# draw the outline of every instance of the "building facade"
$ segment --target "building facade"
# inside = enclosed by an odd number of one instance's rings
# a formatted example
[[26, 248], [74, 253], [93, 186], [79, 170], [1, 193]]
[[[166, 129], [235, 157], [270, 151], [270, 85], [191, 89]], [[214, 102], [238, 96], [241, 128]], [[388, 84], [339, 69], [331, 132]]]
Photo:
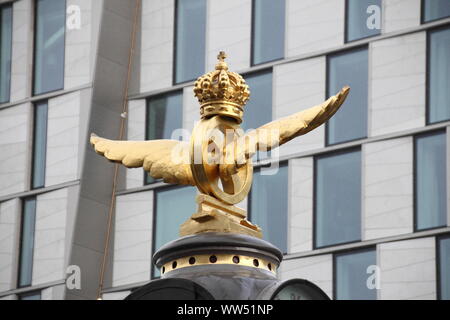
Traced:
[[96, 154], [88, 143], [90, 132], [111, 139], [186, 139], [199, 117], [199, 105], [193, 94], [194, 79], [214, 68], [218, 51], [227, 51], [230, 69], [243, 75], [250, 87], [251, 99], [245, 108], [244, 129], [250, 129], [321, 103], [348, 84], [352, 90], [342, 109], [326, 124], [272, 152], [257, 155], [252, 192], [240, 206], [248, 210], [250, 220], [263, 228], [265, 238], [286, 253], [278, 275], [280, 279], [301, 278], [314, 282], [333, 299], [450, 299], [450, 172], [449, 167], [450, 145], [450, 0], [163, 0], [4, 0], [0, 2], [0, 299], [96, 299], [100, 287], [103, 299], [121, 299], [159, 274], [150, 261], [155, 250], [178, 236], [178, 228], [195, 210], [194, 198], [197, 191], [192, 187], [173, 187], [147, 177], [142, 169], [115, 170], [115, 166]]

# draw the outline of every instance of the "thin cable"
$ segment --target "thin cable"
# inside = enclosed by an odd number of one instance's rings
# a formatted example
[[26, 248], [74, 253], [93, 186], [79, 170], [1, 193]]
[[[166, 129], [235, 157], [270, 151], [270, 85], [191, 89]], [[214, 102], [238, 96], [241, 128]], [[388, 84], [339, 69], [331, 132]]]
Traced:
[[[126, 85], [124, 90], [123, 103], [121, 118], [121, 122], [118, 140], [122, 140], [124, 135], [125, 127], [125, 122], [127, 117], [128, 105], [128, 99], [129, 85], [131, 77], [131, 69], [134, 53], [138, 20], [138, 16], [141, 2], [141, 0], [136, 0], [136, 4], [134, 16], [130, 50], [129, 52], [127, 78]], [[119, 168], [119, 164], [115, 164], [114, 169], [114, 173], [112, 191], [108, 217], [107, 232], [105, 241], [103, 259], [100, 272], [100, 279], [97, 294], [97, 300], [101, 300], [104, 282], [104, 278], [106, 267], [106, 263], [108, 256], [110, 238], [112, 226], [112, 221], [114, 212], [115, 204], [116, 192]]]

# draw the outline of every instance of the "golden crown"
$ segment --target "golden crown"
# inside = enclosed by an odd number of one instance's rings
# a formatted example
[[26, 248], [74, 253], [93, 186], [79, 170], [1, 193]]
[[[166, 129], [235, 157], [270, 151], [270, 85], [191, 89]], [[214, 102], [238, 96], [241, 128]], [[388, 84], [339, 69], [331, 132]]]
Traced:
[[237, 73], [228, 71], [228, 64], [224, 61], [227, 55], [223, 52], [220, 52], [217, 58], [219, 59], [214, 71], [205, 74], [197, 79], [194, 88], [194, 93], [201, 105], [200, 114], [202, 119], [209, 118], [215, 115], [221, 115], [231, 117], [241, 123], [243, 116], [243, 107], [249, 99], [250, 94], [250, 90], [243, 77]]

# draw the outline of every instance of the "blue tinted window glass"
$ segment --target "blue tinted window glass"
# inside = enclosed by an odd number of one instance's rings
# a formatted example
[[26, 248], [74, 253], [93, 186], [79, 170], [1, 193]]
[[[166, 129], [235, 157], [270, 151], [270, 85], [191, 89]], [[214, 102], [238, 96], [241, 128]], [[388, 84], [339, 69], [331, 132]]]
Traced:
[[446, 132], [437, 134], [420, 136], [416, 139], [416, 196], [416, 227], [418, 230], [432, 228], [446, 225], [447, 206], [446, 185]]
[[205, 63], [205, 49], [206, 27], [206, 0], [177, 0], [176, 31], [176, 57], [175, 82], [179, 83], [195, 79], [204, 73]]
[[284, 57], [285, 24], [285, 0], [254, 0], [253, 39], [253, 64], [258, 64], [279, 59]]
[[11, 67], [12, 38], [12, 5], [0, 7], [0, 21], [1, 25], [0, 34], [0, 103], [8, 102], [10, 98], [10, 89]]
[[427, 22], [448, 17], [450, 16], [450, 1], [448, 0], [423, 0], [423, 7], [424, 15], [423, 13], [424, 21], [425, 22]]
[[33, 148], [32, 181], [32, 188], [39, 188], [45, 185], [46, 152], [47, 136], [48, 105], [47, 102], [41, 102], [34, 105], [34, 127]]
[[[178, 238], [179, 236], [179, 228], [190, 216], [196, 212], [197, 208], [195, 200], [197, 193], [197, 189], [193, 187], [183, 187], [156, 191], [156, 212], [154, 230], [154, 252], [167, 243]], [[154, 276], [159, 276], [159, 270], [155, 269]]]
[[439, 272], [440, 284], [439, 283], [440, 290], [440, 298], [443, 300], [450, 300], [450, 271], [449, 273], [450, 267], [450, 238], [442, 238], [439, 242], [439, 268], [440, 274]]
[[360, 39], [380, 34], [381, 32], [381, 9], [382, 7], [381, 0], [347, 0], [347, 24], [346, 35], [347, 41], [351, 41]]
[[429, 122], [432, 123], [448, 120], [450, 119], [450, 35], [450, 28], [442, 30], [430, 32], [429, 37], [429, 89], [428, 114]]
[[264, 239], [275, 245], [283, 252], [287, 252], [287, 209], [288, 203], [288, 169], [287, 165], [283, 165], [276, 169], [271, 169], [265, 168], [255, 170], [250, 198], [250, 218], [251, 222], [259, 226], [263, 231]]
[[316, 247], [326, 246], [349, 242], [356, 241], [361, 239], [361, 151], [354, 151], [335, 155], [329, 155], [317, 158], [316, 162], [315, 201], [315, 241]]
[[250, 99], [244, 107], [244, 115], [242, 127], [246, 132], [249, 129], [255, 129], [271, 121], [272, 121], [272, 71], [267, 72], [263, 72], [246, 76], [245, 79], [250, 88]]
[[147, 107], [147, 140], [160, 139], [172, 139], [172, 135], [175, 130], [182, 128], [183, 105], [182, 98], [183, 97], [182, 93], [174, 93], [149, 99]]
[[328, 144], [334, 144], [366, 137], [367, 136], [368, 80], [368, 50], [364, 48], [330, 56], [328, 63], [328, 96], [334, 95], [338, 92], [346, 85], [351, 86], [351, 91], [345, 102], [340, 109], [329, 121], [327, 126], [328, 138]]
[[368, 279], [374, 272], [368, 267], [376, 265], [376, 250], [372, 250], [368, 250], [342, 254], [337, 254], [335, 257], [335, 273], [336, 277], [335, 282], [335, 291], [337, 300], [376, 300], [377, 296], [377, 289], [373, 286], [377, 284], [370, 282], [368, 287]]
[[[183, 97], [182, 92], [178, 92], [149, 99], [147, 103], [147, 123], [146, 140], [167, 139], [177, 139], [178, 137], [174, 131], [183, 127], [182, 123], [183, 111]], [[152, 177], [145, 173], [146, 183], [152, 183], [155, 181]]]
[[[245, 77], [245, 79], [250, 88], [250, 99], [244, 107], [244, 113], [243, 122], [241, 126], [244, 131], [246, 132], [251, 129], [256, 129], [265, 124], [272, 121], [272, 71], [265, 71], [254, 74]], [[264, 159], [269, 157], [270, 152], [260, 151], [253, 157], [254, 161]]]
[[19, 296], [19, 300], [41, 300], [41, 293], [39, 292], [32, 292], [30, 293], [20, 294]]
[[22, 287], [31, 285], [32, 277], [33, 260], [34, 242], [35, 227], [36, 211], [36, 198], [28, 198], [23, 201], [23, 208], [21, 225], [21, 245], [20, 254], [19, 277], [19, 287]]
[[65, 0], [36, 0], [35, 46], [34, 77], [34, 94], [36, 95], [64, 88], [64, 56], [65, 34]]

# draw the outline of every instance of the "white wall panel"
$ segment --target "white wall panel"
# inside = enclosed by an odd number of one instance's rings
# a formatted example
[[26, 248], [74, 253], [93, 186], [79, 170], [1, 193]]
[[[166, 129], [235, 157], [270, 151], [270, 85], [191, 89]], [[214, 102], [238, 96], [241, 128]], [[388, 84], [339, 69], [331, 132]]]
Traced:
[[[273, 108], [274, 118], [277, 119], [289, 116], [295, 113], [312, 107], [321, 103], [325, 100], [326, 72], [326, 61], [325, 57], [319, 57], [281, 65], [274, 67], [274, 99], [273, 97], [274, 104]], [[322, 148], [324, 147], [325, 135], [325, 126], [322, 126], [303, 136], [297, 138], [280, 147], [280, 156], [284, 156], [300, 152]]]
[[168, 87], [172, 85], [173, 42], [174, 24], [174, 0], [143, 0], [142, 5], [142, 20], [141, 43], [141, 92], [146, 92]]
[[113, 286], [117, 286], [150, 280], [152, 243], [152, 224], [153, 220], [152, 216], [153, 206], [153, 191], [142, 192], [119, 196], [116, 198], [116, 211], [113, 264]]
[[59, 280], [65, 279], [65, 267], [66, 255], [69, 254], [65, 249], [66, 234], [67, 206], [68, 188], [58, 190], [37, 196], [35, 232], [32, 280], [32, 285], [36, 285]]
[[25, 191], [28, 186], [28, 162], [31, 151], [31, 143], [29, 142], [32, 113], [30, 104], [21, 104], [23, 105], [14, 106], [0, 111], [0, 196], [18, 192]]
[[252, 0], [229, 0], [227, 1], [208, 1], [207, 34], [207, 53], [206, 57], [207, 63], [207, 70], [214, 70], [214, 67], [217, 62], [217, 56], [220, 51], [224, 51], [228, 54], [227, 63], [232, 71], [237, 71], [248, 68], [250, 64], [251, 32]]
[[386, 243], [378, 245], [378, 261], [381, 271], [381, 287], [379, 293], [381, 300], [395, 300], [436, 299], [436, 270], [435, 247], [435, 238], [430, 237], [394, 242]]
[[289, 230], [288, 253], [294, 253], [312, 250], [313, 244], [313, 191], [314, 161], [312, 157], [296, 159], [289, 161], [289, 221]]
[[0, 291], [7, 291], [12, 289], [15, 287], [16, 265], [16, 255], [18, 248], [17, 234], [19, 229], [21, 208], [19, 199], [14, 199], [1, 203], [0, 204]]
[[[145, 140], [146, 112], [146, 99], [140, 99], [138, 100], [133, 100], [129, 101], [128, 110], [128, 117], [127, 138], [128, 140], [141, 141]], [[143, 186], [144, 182], [144, 172], [142, 168], [134, 168], [132, 169], [126, 169], [126, 188], [128, 189], [135, 188]]]
[[309, 0], [287, 0], [287, 28], [286, 32], [287, 50], [287, 57], [290, 57], [336, 47], [344, 44], [344, 30], [345, 0], [329, 0], [325, 1]]
[[384, 33], [388, 33], [398, 31], [412, 27], [416, 27], [420, 25], [421, 9], [421, 0], [383, 0], [383, 15], [384, 19], [382, 28]]
[[[48, 105], [47, 147], [45, 181], [46, 186], [49, 186], [75, 180], [79, 178], [79, 156], [80, 150], [79, 146], [80, 142], [80, 129], [81, 92], [78, 91], [60, 96], [49, 100]], [[85, 142], [83, 141], [83, 147]]]
[[426, 57], [426, 32], [421, 32], [404, 36], [391, 38], [372, 43], [370, 50], [370, 75], [369, 83], [371, 95], [369, 99], [369, 136], [376, 136], [425, 126]]
[[322, 255], [302, 258], [283, 261], [279, 270], [280, 275], [279, 276], [281, 280], [287, 280], [295, 278], [304, 279], [314, 283], [319, 287], [332, 299], [333, 259], [331, 254], [326, 255]]
[[363, 146], [363, 165], [364, 169], [363, 186], [363, 240], [373, 239], [398, 235], [413, 232], [413, 137], [402, 138], [382, 141], [367, 144]]

